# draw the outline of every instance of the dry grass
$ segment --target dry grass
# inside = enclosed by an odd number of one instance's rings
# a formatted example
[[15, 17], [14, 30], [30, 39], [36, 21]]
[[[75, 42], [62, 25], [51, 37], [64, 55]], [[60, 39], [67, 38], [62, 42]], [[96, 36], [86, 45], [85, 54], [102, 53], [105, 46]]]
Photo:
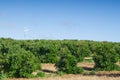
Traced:
[[54, 64], [49, 63], [47, 64], [42, 64], [41, 67], [42, 65], [42, 70], [46, 70], [53, 71], [57, 71], [55, 67], [54, 68]]
[[[109, 71], [111, 72], [105, 71], [100, 71], [95, 74], [97, 75], [81, 75], [77, 74], [79, 75], [70, 74], [66, 74], [62, 76], [54, 75], [55, 76], [50, 76], [47, 78], [37, 78], [31, 79], [19, 78], [15, 79], [17, 78], [11, 79], [8, 80], [120, 80], [120, 71]], [[42, 64], [42, 70], [49, 74], [54, 74], [56, 73], [53, 73], [57, 71], [55, 67], [54, 68], [54, 64]], [[80, 63], [77, 65], [85, 68], [88, 69], [92, 69], [94, 67], [94, 63]]]
[[95, 64], [93, 63], [86, 62], [83, 62], [76, 64], [80, 67], [91, 69], [93, 69]]

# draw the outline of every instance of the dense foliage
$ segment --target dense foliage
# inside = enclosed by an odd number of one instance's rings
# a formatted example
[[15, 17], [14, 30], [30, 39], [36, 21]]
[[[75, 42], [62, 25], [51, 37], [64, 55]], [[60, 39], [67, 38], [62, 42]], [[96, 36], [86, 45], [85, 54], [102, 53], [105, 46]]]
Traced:
[[39, 61], [38, 57], [35, 57], [35, 55], [29, 51], [24, 50], [26, 49], [21, 48], [19, 43], [15, 41], [10, 39], [5, 39], [7, 40], [1, 40], [1, 44], [0, 53], [1, 51], [0, 56], [0, 70], [2, 71], [2, 75], [3, 73], [8, 75], [8, 77], [33, 77], [32, 72], [36, 71], [37, 70], [41, 70], [40, 62]]
[[91, 55], [91, 52], [89, 48], [88, 44], [82, 41], [78, 42], [80, 41], [75, 41], [71, 42], [73, 41], [69, 42], [68, 40], [68, 43], [66, 45], [70, 51], [73, 56], [76, 56], [74, 57], [78, 60], [76, 61], [79, 62], [83, 61], [85, 57], [87, 57]]
[[13, 54], [8, 54], [4, 57], [4, 61], [2, 63], [3, 67], [2, 68], [4, 69], [2, 69], [4, 73], [9, 75], [9, 77], [32, 77], [33, 76], [32, 73], [33, 72], [37, 70], [40, 70], [41, 69], [40, 64], [38, 61], [37, 57], [35, 57], [32, 53], [27, 51], [22, 50], [20, 51], [19, 52], [14, 54], [12, 53]]
[[[0, 38], [0, 73], [3, 72], [10, 75], [10, 76], [17, 77], [29, 77], [32, 72], [36, 70], [38, 66], [37, 65], [41, 63], [56, 63], [58, 70], [63, 71], [67, 73], [80, 73], [78, 72], [72, 72], [68, 70], [73, 70], [70, 66], [76, 66], [77, 63], [83, 61], [85, 57], [95, 57], [93, 58], [96, 65], [95, 66], [96, 69], [105, 70], [112, 70], [115, 68], [119, 68], [115, 66], [115, 64], [119, 59], [120, 61], [120, 43], [114, 42], [101, 42], [86, 40], [14, 40], [10, 38]], [[63, 65], [65, 63], [67, 63], [63, 61], [66, 60], [68, 64], [64, 65], [63, 67], [68, 66], [69, 68], [64, 71], [62, 67], [58, 64]], [[82, 72], [81, 69], [75, 67], [74, 69], [74, 71], [78, 71]], [[108, 67], [108, 66], [112, 66], [113, 67]], [[62, 62], [62, 64], [60, 63]], [[18, 65], [20, 66], [17, 66]]]
[[119, 69], [119, 68], [115, 63], [118, 61], [119, 57], [114, 48], [115, 47], [110, 44], [106, 42], [100, 44], [99, 45], [96, 50], [96, 53], [93, 58], [95, 62], [95, 69], [100, 70], [108, 70], [108, 71], [112, 70]]
[[60, 53], [61, 51], [61, 55], [60, 59], [55, 65], [59, 72], [60, 71], [70, 74], [71, 73], [75, 74], [84, 72], [83, 71], [83, 69], [79, 67], [77, 67], [77, 62], [76, 58], [72, 55], [71, 55], [69, 50], [65, 47], [66, 48], [61, 49]]

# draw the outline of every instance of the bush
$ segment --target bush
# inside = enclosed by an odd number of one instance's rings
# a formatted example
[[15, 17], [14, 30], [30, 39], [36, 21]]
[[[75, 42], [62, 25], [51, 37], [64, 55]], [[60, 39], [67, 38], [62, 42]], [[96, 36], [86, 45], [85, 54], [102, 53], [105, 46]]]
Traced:
[[0, 52], [0, 74], [1, 72], [2, 65], [3, 59], [3, 57]]
[[59, 71], [56, 73], [60, 76], [64, 75], [65, 73], [61, 71]]
[[92, 75], [95, 75], [96, 73], [97, 72], [93, 70], [89, 73]]
[[1, 73], [0, 76], [0, 80], [6, 80], [7, 76], [6, 74]]
[[115, 52], [114, 47], [110, 44], [106, 42], [100, 44], [99, 45], [96, 50], [96, 53], [93, 58], [95, 63], [95, 69], [98, 70], [104, 70], [108, 71], [112, 70], [116, 70], [118, 67], [115, 63], [117, 62], [119, 58], [117, 53]]
[[83, 68], [78, 67], [74, 67], [73, 70], [73, 74], [81, 74], [83, 72]]
[[120, 58], [120, 45], [115, 45], [115, 50], [118, 55], [119, 55], [119, 60]]
[[23, 50], [22, 49], [19, 53], [13, 54], [7, 54], [3, 63], [2, 62], [3, 68], [2, 69], [4, 73], [8, 74], [10, 78], [11, 77], [25, 77], [30, 78], [28, 77], [33, 77], [32, 73], [31, 75], [32, 72], [38, 70], [36, 69], [41, 69], [40, 65], [40, 61], [39, 63], [37, 57], [34, 56], [31, 52]]
[[72, 55], [74, 55], [77, 61], [78, 62], [82, 62], [83, 61], [85, 57], [87, 57], [91, 55], [91, 52], [87, 44], [85, 43], [72, 43], [74, 44], [69, 43], [66, 45], [70, 51]]
[[40, 61], [43, 63], [56, 63], [58, 60], [58, 50], [55, 45], [54, 45], [50, 43], [48, 44], [49, 43], [45, 43], [48, 45], [43, 45], [43, 44], [38, 46], [37, 53], [36, 55], [39, 56]]
[[45, 55], [41, 55], [40, 57], [40, 61], [43, 63], [56, 63], [58, 60], [58, 55], [55, 53], [48, 53]]
[[89, 75], [89, 74], [88, 70], [85, 70], [83, 74], [85, 75]]
[[73, 55], [71, 55], [69, 50], [67, 49], [69, 48], [64, 48], [60, 51], [62, 52], [61, 55], [60, 59], [55, 65], [59, 72], [60, 71], [70, 74], [73, 73], [74, 74], [78, 73], [82, 73], [83, 70], [82, 69], [77, 67], [77, 61]]
[[45, 77], [45, 73], [43, 72], [38, 72], [36, 76], [37, 77]]
[[79, 45], [77, 52], [76, 57], [78, 61], [78, 62], [82, 62], [86, 56], [87, 57], [90, 56], [91, 52], [88, 46], [84, 44], [80, 44], [82, 45]]

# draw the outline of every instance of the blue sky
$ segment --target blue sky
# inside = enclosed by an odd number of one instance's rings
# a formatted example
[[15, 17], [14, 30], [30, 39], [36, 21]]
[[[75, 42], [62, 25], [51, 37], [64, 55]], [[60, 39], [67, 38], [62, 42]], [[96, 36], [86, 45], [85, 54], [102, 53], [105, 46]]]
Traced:
[[120, 0], [0, 0], [0, 37], [10, 37], [16, 39], [74, 39], [87, 40], [106, 41], [115, 41], [120, 42], [120, 36], [119, 38], [120, 32]]

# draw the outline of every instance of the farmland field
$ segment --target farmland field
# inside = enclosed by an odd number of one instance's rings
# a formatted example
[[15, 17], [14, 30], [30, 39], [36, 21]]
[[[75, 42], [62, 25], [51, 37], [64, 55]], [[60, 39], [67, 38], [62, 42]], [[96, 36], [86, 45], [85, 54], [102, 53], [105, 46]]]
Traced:
[[111, 80], [119, 80], [120, 76], [120, 43], [108, 42], [85, 41], [83, 40], [76, 41], [76, 40], [28, 40], [19, 40], [7, 39], [1, 38], [0, 41], [1, 41], [0, 54], [0, 79], [8, 78], [10, 80], [58, 80], [91, 80], [89, 79], [96, 80]]
[[119, 37], [120, 31], [120, 0], [0, 0], [0, 80], [120, 80], [120, 35]]
[[[96, 74], [95, 75], [83, 74], [85, 75], [73, 74], [65, 74], [61, 76], [57, 75], [56, 72], [57, 71], [54, 66], [54, 64], [42, 64], [42, 70], [48, 75], [46, 77], [42, 78], [32, 78], [28, 79], [24, 78], [20, 78], [8, 79], [9, 80], [120, 80], [120, 71], [102, 71], [96, 72]], [[92, 71], [90, 70], [94, 67], [94, 63], [86, 63], [82, 62], [84, 63], [79, 63], [78, 66], [80, 66], [88, 70], [88, 71]]]

